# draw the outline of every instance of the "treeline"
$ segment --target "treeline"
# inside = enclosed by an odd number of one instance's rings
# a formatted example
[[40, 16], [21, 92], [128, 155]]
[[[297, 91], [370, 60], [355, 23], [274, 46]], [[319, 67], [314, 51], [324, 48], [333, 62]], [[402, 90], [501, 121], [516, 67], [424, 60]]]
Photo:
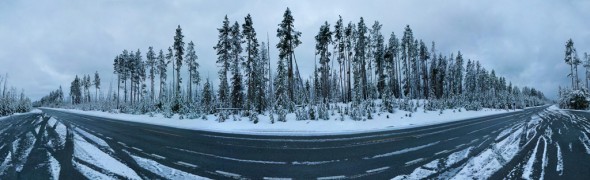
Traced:
[[[559, 104], [560, 108], [569, 109], [589, 109], [590, 99], [589, 83], [590, 75], [590, 55], [585, 52], [582, 60], [579, 56], [573, 42], [570, 38], [565, 45], [565, 53], [564, 60], [566, 64], [570, 66], [570, 73], [566, 76], [571, 79], [571, 87], [566, 87], [562, 88], [560, 85], [558, 90], [559, 96]], [[581, 81], [578, 75], [578, 66], [581, 65], [585, 68], [585, 78]]]
[[[358, 22], [345, 24], [341, 16], [332, 27], [327, 21], [320, 27], [316, 37], [314, 72], [310, 77], [301, 77], [295, 52], [300, 43], [301, 32], [297, 31], [291, 11], [287, 8], [277, 29], [276, 37], [279, 41], [274, 48], [278, 49], [278, 62], [272, 70], [269, 53], [270, 45], [264, 42], [259, 43], [252, 18], [248, 13], [243, 23], [231, 22], [226, 16], [218, 29], [218, 43], [212, 48], [216, 49], [219, 84], [212, 85], [208, 76], [202, 86], [197, 53], [192, 40], [186, 47], [181, 27], [177, 26], [172, 45], [165, 50], [156, 51], [153, 47], [149, 47], [144, 59], [140, 50], [134, 51], [124, 50], [114, 58], [113, 68], [117, 78], [116, 91], [110, 90], [102, 100], [96, 95], [97, 103], [90, 103], [90, 97], [84, 96], [88, 101], [80, 100], [78, 90], [71, 91], [69, 101], [75, 105], [105, 110], [118, 109], [122, 111], [135, 113], [162, 112], [170, 117], [173, 113], [195, 117], [200, 115], [220, 112], [222, 120], [228, 113], [238, 113], [248, 116], [264, 113], [278, 114], [282, 122], [286, 113], [306, 111], [308, 115], [315, 110], [324, 112], [338, 102], [347, 104], [347, 115], [358, 117], [366, 116], [379, 105], [379, 110], [392, 112], [397, 108], [414, 112], [419, 105], [428, 110], [459, 108], [478, 110], [482, 108], [520, 108], [540, 105], [546, 102], [543, 93], [533, 88], [515, 86], [503, 77], [496, 75], [495, 71], [482, 67], [478, 61], [464, 58], [461, 52], [446, 54], [437, 51], [434, 41], [429, 46], [422, 40], [415, 37], [409, 25], [405, 27], [401, 39], [392, 31], [387, 40], [381, 31], [382, 24], [376, 20], [372, 26], [367, 26], [362, 16]], [[427, 103], [415, 104], [409, 99], [425, 99]], [[299, 63], [311, 63], [312, 59], [302, 59]], [[168, 78], [170, 65], [172, 69], [172, 80]], [[71, 88], [76, 89], [83, 85], [74, 85], [75, 79]], [[188, 81], [184, 83], [182, 77], [188, 77]], [[382, 100], [377, 105], [374, 100]]]
[[24, 90], [21, 90], [20, 95], [14, 87], [8, 88], [8, 75], [2, 76], [0, 74], [0, 85], [2, 85], [0, 95], [0, 116], [4, 116], [9, 115], [16, 113], [21, 113], [28, 112], [32, 109], [31, 100], [24, 95]]

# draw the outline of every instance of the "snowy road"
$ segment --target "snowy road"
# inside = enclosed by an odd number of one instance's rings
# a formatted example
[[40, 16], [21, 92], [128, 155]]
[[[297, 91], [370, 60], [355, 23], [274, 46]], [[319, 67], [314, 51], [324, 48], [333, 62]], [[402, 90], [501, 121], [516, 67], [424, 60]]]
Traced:
[[560, 111], [543, 107], [516, 112], [411, 129], [349, 135], [304, 137], [260, 136], [216, 133], [179, 129], [100, 118], [51, 110], [43, 110], [54, 118], [43, 118], [39, 115], [22, 115], [0, 121], [0, 156], [4, 157], [0, 169], [0, 179], [29, 179], [37, 177], [59, 177], [63, 179], [79, 179], [83, 177], [91, 179], [111, 178], [126, 179], [197, 179], [201, 178], [224, 179], [265, 179], [280, 178], [311, 179], [415, 179], [422, 178], [467, 179], [505, 178], [514, 179], [536, 179], [549, 178], [584, 179], [590, 177], [590, 162], [585, 160], [590, 158], [590, 114], [583, 112]]

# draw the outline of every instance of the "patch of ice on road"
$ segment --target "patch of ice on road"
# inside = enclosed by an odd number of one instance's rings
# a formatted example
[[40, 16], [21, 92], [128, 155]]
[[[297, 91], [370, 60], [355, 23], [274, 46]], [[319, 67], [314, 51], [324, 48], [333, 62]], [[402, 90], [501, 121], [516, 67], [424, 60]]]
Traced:
[[73, 161], [73, 165], [75, 169], [79, 171], [82, 175], [89, 179], [96, 180], [110, 180], [115, 179], [115, 178], [101, 173], [80, 163], [76, 161]]
[[539, 145], [541, 138], [539, 138], [536, 145], [535, 144], [535, 148], [529, 158], [523, 170], [523, 174], [522, 174], [521, 178], [526, 179], [533, 179], [532, 175], [533, 171], [533, 166], [535, 161], [536, 161], [535, 157], [537, 153]]
[[89, 139], [95, 143], [107, 149], [112, 152], [114, 152], [114, 151], [104, 140], [93, 135], [79, 128], [75, 128], [76, 132]]
[[53, 180], [58, 180], [59, 178], [61, 167], [59, 163], [54, 157], [50, 155], [49, 157], [50, 173]]
[[116, 174], [126, 177], [130, 179], [141, 179], [132, 169], [123, 164], [91, 144], [89, 143], [77, 134], [74, 134], [74, 156], [79, 159], [103, 169], [105, 169]]
[[148, 159], [132, 155], [130, 156], [135, 160], [138, 165], [147, 170], [164, 178], [169, 179], [209, 179], [204, 177], [203, 177], [192, 174], [179, 170], [163, 165], [155, 161]]
[[560, 176], [563, 175], [563, 159], [561, 149], [558, 143], [556, 141], [557, 155], [557, 161], [556, 170]]
[[417, 146], [416, 147], [408, 148], [392, 152], [383, 154], [376, 155], [370, 158], [366, 158], [366, 157], [363, 159], [370, 159], [386, 157], [396, 155], [402, 154], [410, 152], [415, 151], [438, 144], [441, 141], [437, 141], [437, 142], [430, 143], [425, 145]]

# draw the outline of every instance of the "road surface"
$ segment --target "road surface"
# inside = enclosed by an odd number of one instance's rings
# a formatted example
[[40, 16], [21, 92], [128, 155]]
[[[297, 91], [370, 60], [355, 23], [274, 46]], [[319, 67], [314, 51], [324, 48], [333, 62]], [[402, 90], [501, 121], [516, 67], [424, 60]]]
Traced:
[[[33, 114], [15, 116], [0, 121], [0, 157], [5, 159], [0, 170], [0, 179], [36, 179], [57, 176], [61, 179], [84, 179], [97, 174], [106, 174], [113, 178], [126, 179], [140, 178], [149, 179], [199, 177], [215, 179], [266, 179], [281, 178], [304, 179], [399, 179], [436, 178], [448, 179], [483, 178], [534, 179], [545, 178], [590, 179], [590, 120], [590, 113], [555, 110], [539, 107], [521, 111], [423, 127], [401, 130], [345, 135], [294, 137], [229, 134], [179, 129], [76, 114], [47, 109], [42, 110], [47, 115]], [[121, 164], [123, 168], [112, 168], [100, 158], [87, 158], [98, 153]], [[55, 169], [55, 161], [60, 163]]]

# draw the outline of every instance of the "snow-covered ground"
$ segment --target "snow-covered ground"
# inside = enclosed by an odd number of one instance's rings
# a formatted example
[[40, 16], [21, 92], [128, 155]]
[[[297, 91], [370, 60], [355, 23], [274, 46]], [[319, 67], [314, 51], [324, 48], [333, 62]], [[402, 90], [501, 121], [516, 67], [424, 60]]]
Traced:
[[171, 118], [166, 118], [161, 114], [156, 114], [151, 117], [147, 115], [116, 114], [98, 111], [86, 111], [71, 109], [48, 108], [56, 110], [86, 115], [101, 117], [118, 120], [143, 123], [187, 129], [242, 134], [281, 135], [299, 136], [302, 135], [317, 135], [346, 134], [401, 129], [430, 125], [467, 119], [491, 115], [513, 112], [513, 111], [490, 109], [485, 108], [479, 111], [467, 111], [464, 109], [450, 109], [442, 111], [425, 111], [420, 108], [409, 117], [409, 112], [397, 110], [393, 113], [378, 113], [372, 114], [373, 119], [367, 119], [359, 121], [355, 121], [346, 116], [342, 117], [339, 113], [330, 111], [330, 120], [296, 120], [294, 113], [287, 114], [287, 122], [278, 122], [275, 113], [275, 123], [272, 124], [268, 115], [259, 115], [259, 123], [255, 124], [246, 117], [231, 116], [225, 122], [219, 123], [215, 115], [207, 115], [205, 120], [201, 118], [195, 119], [180, 119], [177, 114]]
[[0, 120], [2, 120], [12, 116], [27, 114], [34, 113], [41, 113], [43, 112], [39, 109], [36, 108], [30, 111], [31, 112], [21, 113], [15, 113], [11, 115], [5, 116], [0, 116]]

